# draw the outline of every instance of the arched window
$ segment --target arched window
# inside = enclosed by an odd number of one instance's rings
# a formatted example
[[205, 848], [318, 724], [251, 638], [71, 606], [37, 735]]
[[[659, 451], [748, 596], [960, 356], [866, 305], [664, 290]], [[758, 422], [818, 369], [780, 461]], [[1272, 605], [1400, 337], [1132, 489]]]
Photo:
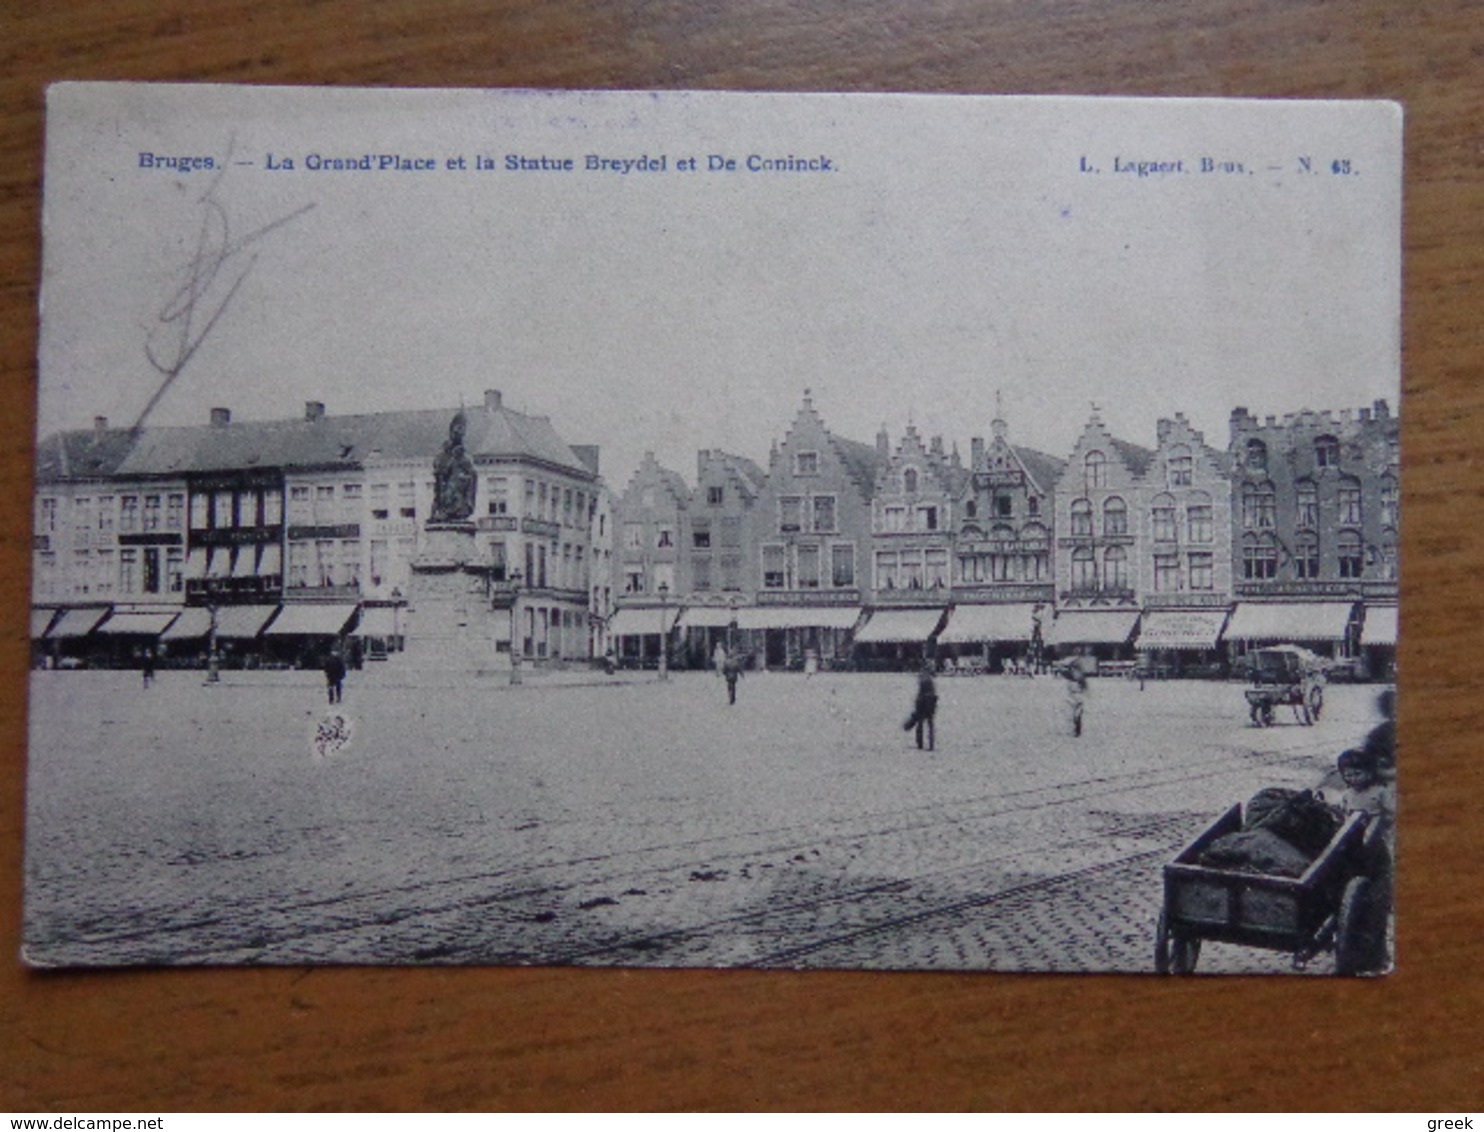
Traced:
[[1092, 512], [1092, 506], [1089, 500], [1082, 498], [1072, 502], [1070, 511], [1071, 525], [1070, 532], [1071, 536], [1091, 537], [1093, 533]]
[[1266, 444], [1262, 441], [1254, 438], [1247, 441], [1245, 456], [1245, 465], [1247, 470], [1258, 473], [1266, 473], [1268, 463], [1268, 452]]
[[1174, 497], [1164, 492], [1154, 497], [1151, 506], [1151, 531], [1153, 539], [1158, 542], [1174, 542], [1177, 538], [1176, 510]]
[[1397, 567], [1398, 560], [1396, 531], [1392, 529], [1387, 529], [1382, 532], [1379, 561], [1380, 578], [1389, 581], [1396, 581], [1398, 576]]
[[1316, 466], [1320, 468], [1333, 467], [1338, 467], [1340, 463], [1340, 447], [1338, 439], [1332, 435], [1325, 434], [1316, 438], [1314, 442], [1315, 460]]
[[1097, 590], [1097, 570], [1094, 552], [1090, 547], [1079, 547], [1073, 551], [1071, 562], [1071, 586], [1074, 591], [1085, 592]]
[[1362, 522], [1362, 497], [1360, 481], [1348, 476], [1342, 479], [1337, 490], [1338, 514], [1337, 521], [1342, 524], [1347, 524], [1359, 526]]
[[1381, 522], [1384, 527], [1393, 528], [1397, 525], [1399, 512], [1398, 482], [1394, 477], [1388, 475], [1381, 478], [1380, 485]]
[[1303, 580], [1318, 579], [1320, 572], [1320, 548], [1318, 535], [1311, 531], [1298, 533], [1295, 539], [1293, 557], [1296, 577]]
[[1127, 506], [1121, 497], [1113, 496], [1104, 501], [1103, 514], [1104, 523], [1103, 528], [1105, 536], [1122, 536], [1128, 534], [1127, 513]]
[[1113, 546], [1106, 549], [1104, 556], [1104, 588], [1116, 591], [1128, 589], [1127, 552], [1123, 546]]
[[1363, 567], [1362, 539], [1358, 532], [1349, 530], [1339, 532], [1336, 541], [1336, 545], [1340, 577], [1344, 579], [1357, 579], [1363, 576]]
[[1107, 487], [1107, 463], [1105, 454], [1097, 449], [1087, 453], [1084, 462], [1084, 473], [1086, 487], [1090, 489]]
[[965, 516], [968, 520], [977, 518], [977, 505], [975, 499], [969, 499], [965, 501]]
[[1192, 482], [1193, 470], [1193, 460], [1189, 447], [1182, 445], [1172, 447], [1166, 461], [1167, 481], [1168, 486], [1173, 487], [1189, 486]]

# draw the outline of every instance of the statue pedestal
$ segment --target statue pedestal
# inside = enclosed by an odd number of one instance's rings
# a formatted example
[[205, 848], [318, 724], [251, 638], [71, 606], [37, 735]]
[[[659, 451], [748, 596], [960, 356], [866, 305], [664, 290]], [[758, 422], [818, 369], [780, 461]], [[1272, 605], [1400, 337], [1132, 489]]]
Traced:
[[509, 612], [491, 610], [488, 594], [489, 566], [476, 560], [473, 522], [428, 523], [425, 528], [424, 549], [412, 560], [406, 619], [404, 665], [411, 669], [469, 674], [509, 670], [508, 654], [497, 651], [497, 642], [509, 639]]

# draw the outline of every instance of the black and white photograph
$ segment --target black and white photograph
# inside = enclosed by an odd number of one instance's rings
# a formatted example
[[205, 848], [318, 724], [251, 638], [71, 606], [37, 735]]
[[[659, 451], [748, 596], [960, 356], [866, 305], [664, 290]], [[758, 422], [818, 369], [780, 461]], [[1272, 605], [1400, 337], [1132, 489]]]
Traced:
[[413, 964], [1370, 976], [1394, 970], [1396, 831], [1402, 113], [1395, 103], [933, 95], [377, 89], [63, 82], [47, 98], [31, 609], [23, 960], [36, 967]]

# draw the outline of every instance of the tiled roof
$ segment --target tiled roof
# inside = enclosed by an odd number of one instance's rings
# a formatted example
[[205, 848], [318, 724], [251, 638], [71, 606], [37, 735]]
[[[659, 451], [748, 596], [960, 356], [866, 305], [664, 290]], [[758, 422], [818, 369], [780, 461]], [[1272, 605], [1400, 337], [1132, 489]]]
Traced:
[[78, 430], [52, 434], [38, 442], [35, 464], [36, 483], [40, 484], [113, 475], [128, 455], [134, 440], [134, 433], [124, 429]]
[[1037, 485], [1043, 491], [1049, 491], [1054, 488], [1061, 475], [1066, 463], [1063, 459], [1021, 446], [1014, 446], [1014, 450]]
[[830, 434], [842, 461], [849, 472], [861, 486], [863, 497], [868, 500], [874, 497], [876, 481], [879, 473], [885, 462], [875, 446], [854, 441]]
[[1116, 438], [1110, 438], [1113, 446], [1117, 451], [1127, 467], [1136, 476], [1143, 476], [1153, 459], [1155, 453], [1151, 450]]
[[[384, 461], [432, 459], [441, 449], [457, 409], [437, 409], [325, 417], [315, 420], [246, 421], [217, 426], [160, 427], [143, 429], [132, 451], [115, 468], [118, 475], [181, 474], [261, 468], [301, 469], [331, 467], [357, 467]], [[464, 410], [467, 422], [465, 448], [471, 458], [513, 457], [534, 459], [587, 473], [588, 467], [558, 435], [548, 418], [529, 416], [503, 408], [493, 410], [478, 406]]]

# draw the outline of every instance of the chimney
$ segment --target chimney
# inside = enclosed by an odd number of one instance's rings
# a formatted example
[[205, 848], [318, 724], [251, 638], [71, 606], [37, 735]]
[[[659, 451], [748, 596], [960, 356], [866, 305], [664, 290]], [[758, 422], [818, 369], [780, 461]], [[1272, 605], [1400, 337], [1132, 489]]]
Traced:
[[210, 409], [210, 423], [212, 427], [225, 427], [230, 424], [231, 416], [230, 409], [222, 407], [215, 407]]
[[108, 421], [106, 416], [98, 415], [94, 417], [94, 432], [95, 436], [101, 437], [106, 431], [108, 427]]
[[317, 401], [306, 401], [305, 406], [305, 420], [311, 422], [323, 420], [325, 416], [325, 406], [323, 402]]
[[495, 389], [489, 389], [484, 392], [484, 405], [486, 410], [490, 412], [497, 412], [502, 410], [502, 391]]

